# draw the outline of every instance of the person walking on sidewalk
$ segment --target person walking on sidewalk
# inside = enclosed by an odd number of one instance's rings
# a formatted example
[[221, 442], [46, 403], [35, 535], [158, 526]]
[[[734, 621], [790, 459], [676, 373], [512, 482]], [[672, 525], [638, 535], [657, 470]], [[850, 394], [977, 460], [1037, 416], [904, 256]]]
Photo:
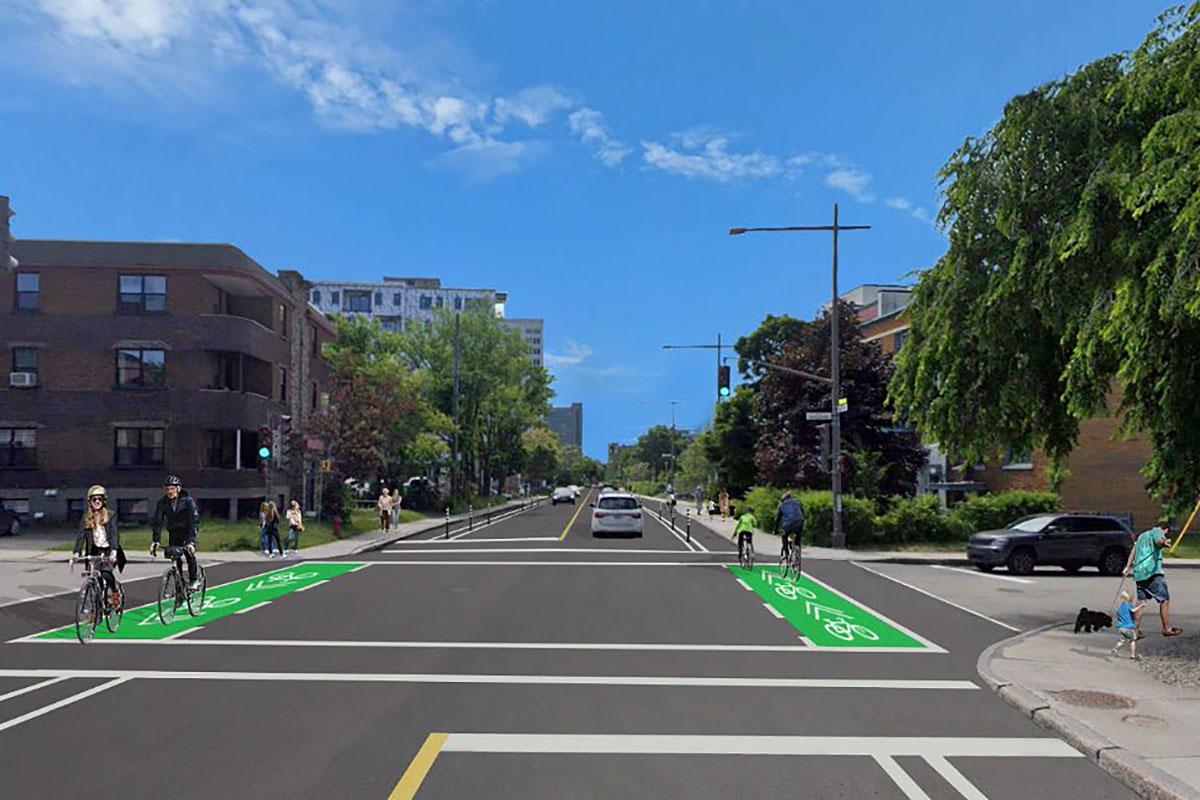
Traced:
[[294, 499], [290, 501], [286, 515], [288, 526], [288, 532], [285, 544], [287, 549], [293, 553], [298, 555], [299, 542], [299, 535], [304, 530], [302, 510], [298, 501]]
[[389, 493], [388, 489], [383, 487], [377, 501], [377, 507], [379, 512], [380, 526], [384, 532], [388, 532], [390, 528], [390, 523], [393, 500]]
[[[1167, 544], [1167, 531], [1169, 523], [1165, 520], [1160, 520], [1159, 525], [1143, 532], [1136, 538], [1123, 573], [1124, 577], [1132, 575], [1137, 585], [1137, 599], [1144, 604], [1152, 598], [1158, 602], [1163, 636], [1178, 636], [1183, 632], [1180, 628], [1172, 626], [1169, 621], [1170, 596], [1168, 586], [1163, 572], [1162, 553]], [[1133, 615], [1139, 629], [1142, 612], [1138, 611]]]
[[280, 516], [276, 504], [272, 501], [267, 501], [264, 516], [264, 532], [267, 548], [267, 557], [272, 557], [276, 548], [281, 559], [285, 555], [279, 532]]
[[397, 528], [399, 524], [403, 498], [400, 488], [398, 486], [393, 493], [391, 513], [391, 528]]
[[1132, 595], [1127, 591], [1121, 591], [1120, 596], [1122, 601], [1117, 609], [1116, 620], [1116, 625], [1119, 637], [1116, 645], [1111, 652], [1116, 656], [1123, 645], [1128, 641], [1130, 652], [1129, 659], [1136, 660], [1136, 645], [1137, 633], [1134, 615], [1139, 615], [1146, 604], [1141, 602], [1136, 606], [1131, 605]]

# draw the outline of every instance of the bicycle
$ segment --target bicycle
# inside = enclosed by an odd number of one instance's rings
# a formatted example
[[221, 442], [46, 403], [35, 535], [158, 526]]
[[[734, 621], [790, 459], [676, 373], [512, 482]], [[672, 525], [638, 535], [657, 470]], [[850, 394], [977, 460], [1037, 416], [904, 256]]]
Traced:
[[752, 536], [746, 536], [744, 546], [741, 543], [742, 535], [736, 537], [739, 541], [739, 563], [741, 567], [747, 570], [752, 570], [754, 565], [754, 549]]
[[[801, 558], [800, 537], [798, 534], [794, 540], [789, 541], [788, 548], [780, 553], [778, 565], [779, 574], [784, 577], [792, 576], [798, 578], [801, 574]], [[791, 536], [786, 531], [782, 535], [786, 537]]]
[[184, 547], [168, 546], [163, 551], [164, 558], [172, 558], [172, 563], [161, 577], [157, 598], [157, 610], [160, 621], [165, 625], [171, 624], [179, 607], [186, 604], [190, 616], [197, 616], [203, 607], [207, 584], [203, 566], [197, 562], [196, 569], [196, 581], [198, 585], [195, 589], [183, 578], [184, 570], [182, 563]]
[[122, 621], [125, 599], [123, 587], [113, 574], [119, 601], [114, 607], [97, 564], [106, 556], [85, 556], [72, 560], [72, 571], [75, 560], [87, 562], [83, 574], [84, 580], [77, 597], [75, 619], [77, 637], [82, 644], [87, 644], [93, 639], [100, 616], [104, 617], [106, 628], [112, 633], [116, 633]]

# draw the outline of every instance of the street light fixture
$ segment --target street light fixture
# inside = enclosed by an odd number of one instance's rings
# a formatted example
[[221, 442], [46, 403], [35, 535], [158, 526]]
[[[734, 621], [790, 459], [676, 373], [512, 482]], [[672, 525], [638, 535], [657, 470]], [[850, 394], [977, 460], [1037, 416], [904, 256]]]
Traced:
[[845, 538], [842, 527], [842, 496], [840, 458], [841, 441], [840, 414], [840, 382], [839, 365], [840, 343], [838, 304], [839, 300], [838, 281], [838, 233], [843, 230], [867, 230], [872, 226], [862, 225], [840, 225], [838, 221], [838, 204], [833, 204], [833, 225], [812, 226], [754, 227], [730, 227], [729, 236], [738, 236], [750, 232], [780, 232], [829, 231], [833, 233], [832, 264], [831, 336], [830, 348], [831, 368], [831, 444], [832, 456], [831, 487], [833, 498], [833, 515], [832, 545], [836, 548], [845, 547]]

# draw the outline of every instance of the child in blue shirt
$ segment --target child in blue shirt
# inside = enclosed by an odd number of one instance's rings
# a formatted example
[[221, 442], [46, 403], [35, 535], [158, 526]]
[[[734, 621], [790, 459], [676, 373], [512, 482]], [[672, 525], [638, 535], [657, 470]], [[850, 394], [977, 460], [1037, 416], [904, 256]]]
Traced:
[[1116, 620], [1116, 626], [1120, 638], [1112, 651], [1114, 655], [1118, 654], [1122, 645], [1128, 642], [1130, 651], [1129, 659], [1136, 660], [1136, 641], [1137, 637], [1136, 624], [1134, 620], [1134, 615], [1142, 610], [1147, 603], [1143, 602], [1136, 606], [1132, 605], [1132, 595], [1127, 590], [1120, 593], [1121, 602], [1117, 609]]

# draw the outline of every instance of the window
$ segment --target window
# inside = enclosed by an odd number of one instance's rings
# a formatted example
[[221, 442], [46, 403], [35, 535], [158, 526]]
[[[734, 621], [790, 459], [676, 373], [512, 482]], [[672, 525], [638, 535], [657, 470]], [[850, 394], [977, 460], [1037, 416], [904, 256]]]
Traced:
[[279, 306], [280, 333], [283, 338], [288, 338], [288, 310], [286, 305], [281, 303]]
[[118, 349], [117, 354], [117, 389], [138, 389], [161, 388], [165, 383], [165, 351], [150, 349]]
[[86, 500], [83, 498], [69, 498], [67, 501], [67, 520], [70, 525], [78, 525], [83, 518], [86, 508]]
[[280, 366], [280, 398], [279, 396], [280, 401], [286, 403], [288, 399], [287, 388], [287, 368]]
[[318, 407], [318, 387], [316, 382], [312, 382], [310, 411], [315, 411]]
[[383, 295], [382, 291], [376, 291], [374, 299], [376, 306], [381, 306], [383, 303]]
[[393, 293], [393, 297], [392, 301], [394, 306], [400, 306], [402, 303], [402, 295], [398, 292]]
[[114, 462], [117, 467], [161, 467], [165, 464], [164, 455], [165, 430], [161, 428], [116, 428], [115, 433]]
[[17, 273], [17, 310], [28, 311], [35, 311], [39, 309], [39, 293], [40, 277], [39, 273]]
[[1016, 523], [1009, 526], [1013, 530], [1036, 533], [1041, 531], [1046, 525], [1059, 518], [1054, 516], [1036, 516], [1021, 522]]
[[321, 348], [319, 336], [316, 326], [311, 326], [311, 332], [312, 354], [314, 356], [320, 356], [321, 352]]
[[161, 275], [120, 275], [119, 280], [119, 310], [123, 313], [161, 313], [166, 311], [166, 277]]
[[206, 442], [206, 457], [205, 466], [211, 468], [233, 468], [236, 448], [226, 446], [227, 439], [226, 432], [219, 430], [209, 430], [205, 432]]
[[315, 305], [320, 304], [321, 300], [321, 295], [319, 290], [313, 290], [311, 293], [311, 302]]
[[347, 292], [347, 311], [354, 312], [370, 313], [371, 309], [371, 294], [368, 292]]
[[117, 518], [119, 523], [126, 524], [144, 524], [150, 521], [150, 501], [145, 499], [117, 499]]
[[1008, 470], [1031, 470], [1033, 467], [1031, 452], [1027, 451], [1013, 451], [1011, 450], [1006, 453], [1002, 468]]
[[335, 307], [340, 307], [340, 292], [336, 291], [332, 291], [330, 295], [330, 304]]
[[419, 308], [423, 310], [429, 310], [432, 306], [432, 297], [427, 295], [421, 295], [419, 302]]
[[444, 307], [444, 298], [441, 296], [436, 296], [436, 307], [440, 309]]
[[462, 297], [454, 297], [454, 310], [462, 310], [463, 304]]
[[604, 497], [599, 500], [597, 504], [597, 509], [610, 510], [637, 510], [639, 505], [636, 499], [631, 497]]
[[12, 371], [17, 372], [38, 374], [38, 349], [29, 347], [18, 347], [13, 349]]
[[898, 331], [893, 335], [893, 351], [899, 351], [908, 335], [908, 329], [904, 330]]
[[36, 428], [0, 428], [0, 468], [31, 468], [36, 466]]
[[15, 513], [22, 518], [28, 517], [30, 510], [30, 502], [28, 498], [0, 498], [0, 508], [6, 509]]

